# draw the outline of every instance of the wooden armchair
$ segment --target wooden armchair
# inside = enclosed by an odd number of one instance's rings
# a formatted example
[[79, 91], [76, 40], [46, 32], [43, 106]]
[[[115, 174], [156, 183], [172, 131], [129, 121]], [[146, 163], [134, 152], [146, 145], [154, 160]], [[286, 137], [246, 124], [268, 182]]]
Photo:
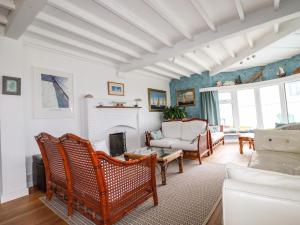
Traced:
[[90, 142], [72, 134], [67, 134], [59, 138], [65, 150], [70, 168], [69, 172], [72, 179], [72, 192], [71, 194], [74, 207], [85, 216], [93, 221], [97, 224], [109, 225], [114, 223], [137, 206], [147, 200], [148, 198], [153, 197], [154, 205], [158, 205], [155, 174], [156, 154], [136, 160], [126, 162], [112, 158], [103, 152], [95, 152]]
[[[45, 169], [46, 181], [47, 190], [46, 191], [46, 196], [48, 200], [52, 200], [51, 199], [54, 193], [60, 198], [65, 201], [70, 201], [68, 194], [68, 187], [67, 182], [69, 179], [65, 171], [67, 170], [66, 166], [64, 162], [66, 159], [63, 149], [60, 143], [59, 139], [54, 137], [49, 134], [43, 132], [36, 136], [35, 137], [41, 153], [43, 160]], [[69, 215], [71, 214], [71, 211], [68, 211]]]

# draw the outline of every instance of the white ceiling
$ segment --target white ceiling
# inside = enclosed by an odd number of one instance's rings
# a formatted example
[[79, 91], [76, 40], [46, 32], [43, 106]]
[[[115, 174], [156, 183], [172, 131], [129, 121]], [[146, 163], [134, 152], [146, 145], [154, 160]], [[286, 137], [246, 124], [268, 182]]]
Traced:
[[[26, 43], [97, 61], [111, 65], [117, 68], [120, 73], [137, 70], [156, 75], [171, 78], [177, 78], [195, 73], [200, 73], [208, 69], [212, 75], [219, 72], [261, 65], [294, 55], [300, 52], [299, 34], [294, 34], [300, 27], [300, 0], [171, 0], [20, 0], [16, 2], [12, 0], [0, 0], [0, 21], [6, 30], [6, 36], [17, 38], [21, 36]], [[19, 12], [13, 17], [9, 15], [14, 8]], [[6, 18], [6, 23], [1, 21], [2, 17]]]

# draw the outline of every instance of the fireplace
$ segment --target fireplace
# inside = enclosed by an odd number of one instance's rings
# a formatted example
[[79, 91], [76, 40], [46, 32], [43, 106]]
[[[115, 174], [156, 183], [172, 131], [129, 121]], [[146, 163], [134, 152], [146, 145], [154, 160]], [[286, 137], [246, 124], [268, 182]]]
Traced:
[[123, 153], [127, 151], [126, 146], [126, 133], [124, 132], [121, 132], [117, 133], [109, 134], [110, 151], [110, 155], [113, 156], [119, 156], [123, 154]]

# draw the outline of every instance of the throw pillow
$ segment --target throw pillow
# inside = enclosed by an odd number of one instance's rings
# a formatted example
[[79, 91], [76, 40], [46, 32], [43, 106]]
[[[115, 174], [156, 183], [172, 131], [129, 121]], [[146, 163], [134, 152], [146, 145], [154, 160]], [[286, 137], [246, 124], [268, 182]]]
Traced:
[[154, 131], [150, 132], [150, 134], [151, 138], [155, 140], [159, 140], [165, 137], [163, 135], [161, 131], [162, 130], [157, 130], [159, 131]]

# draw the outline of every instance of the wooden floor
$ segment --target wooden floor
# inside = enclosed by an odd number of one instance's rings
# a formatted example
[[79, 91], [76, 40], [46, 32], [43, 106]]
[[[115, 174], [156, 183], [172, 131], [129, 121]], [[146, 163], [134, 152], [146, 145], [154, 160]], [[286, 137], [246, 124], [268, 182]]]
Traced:
[[[30, 195], [10, 202], [4, 204], [0, 204], [0, 225], [46, 225], [57, 224], [67, 224], [62, 220], [42, 203], [39, 199], [43, 194], [43, 193], [37, 191], [33, 191]], [[224, 146], [219, 146], [215, 151], [213, 155], [209, 157], [204, 159], [204, 161], [225, 164], [231, 162], [242, 165], [246, 165], [250, 158], [251, 152], [247, 147], [244, 150], [244, 155], [239, 155], [238, 144], [227, 144]], [[217, 207], [209, 221], [207, 225], [222, 225], [222, 204], [220, 203]]]

